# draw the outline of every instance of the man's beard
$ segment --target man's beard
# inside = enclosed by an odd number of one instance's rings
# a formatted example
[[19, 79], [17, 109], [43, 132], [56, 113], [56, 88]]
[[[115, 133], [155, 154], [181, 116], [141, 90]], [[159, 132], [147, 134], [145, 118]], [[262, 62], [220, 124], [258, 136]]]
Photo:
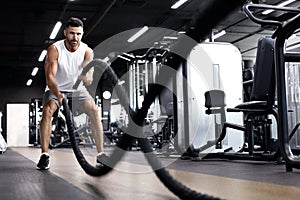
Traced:
[[77, 46], [79, 42], [76, 40], [68, 40], [69, 45], [73, 46], [71, 47], [76, 47]]

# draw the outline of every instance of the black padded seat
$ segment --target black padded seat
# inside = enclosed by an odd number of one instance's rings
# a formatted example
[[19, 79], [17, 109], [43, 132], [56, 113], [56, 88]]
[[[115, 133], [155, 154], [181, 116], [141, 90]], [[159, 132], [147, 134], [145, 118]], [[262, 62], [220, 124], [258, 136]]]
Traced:
[[[249, 101], [251, 102], [246, 102], [238, 105], [236, 106], [235, 107], [235, 108], [242, 109], [264, 109], [264, 111], [267, 107], [267, 101]], [[230, 108], [227, 109], [230, 110]]]
[[242, 103], [238, 105], [233, 108], [228, 108], [227, 111], [230, 112], [243, 112], [247, 113], [260, 112], [264, 111], [266, 115], [267, 114], [271, 114], [274, 106], [275, 98], [275, 77], [274, 54], [274, 39], [267, 37], [260, 39], [258, 43], [257, 52], [255, 71], [252, 90], [250, 98], [250, 101]]

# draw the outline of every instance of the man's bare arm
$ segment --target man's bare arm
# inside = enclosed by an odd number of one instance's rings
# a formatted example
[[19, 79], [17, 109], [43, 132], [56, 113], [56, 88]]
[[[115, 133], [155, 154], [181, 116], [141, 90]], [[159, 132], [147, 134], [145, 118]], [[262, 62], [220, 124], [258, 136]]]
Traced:
[[57, 97], [60, 104], [62, 104], [63, 95], [58, 89], [57, 84], [55, 78], [57, 72], [58, 64], [58, 52], [55, 46], [53, 45], [52, 45], [48, 47], [46, 60], [45, 61], [45, 71], [46, 81], [47, 85], [53, 94]]

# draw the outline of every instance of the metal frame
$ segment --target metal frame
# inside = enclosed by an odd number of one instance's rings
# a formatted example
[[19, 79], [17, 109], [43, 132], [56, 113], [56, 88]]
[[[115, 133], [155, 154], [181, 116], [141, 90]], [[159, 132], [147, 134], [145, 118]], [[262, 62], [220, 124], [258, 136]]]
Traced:
[[[243, 7], [245, 12], [250, 19], [255, 22], [262, 25], [273, 25], [277, 27], [273, 35], [272, 36], [275, 40], [275, 50], [274, 54], [276, 75], [277, 87], [278, 109], [278, 137], [280, 153], [285, 161], [286, 165], [286, 171], [291, 172], [295, 168], [300, 168], [300, 158], [292, 152], [289, 140], [287, 109], [286, 93], [285, 62], [300, 62], [300, 58], [299, 54], [285, 52], [285, 44], [286, 40], [295, 30], [299, 28], [300, 20], [300, 9], [296, 8], [290, 8], [274, 6], [266, 6], [254, 4], [248, 4]], [[260, 9], [270, 9], [297, 13], [294, 17], [283, 22], [274, 21], [270, 20], [265, 20], [259, 19], [254, 16], [250, 10], [251, 8]]]

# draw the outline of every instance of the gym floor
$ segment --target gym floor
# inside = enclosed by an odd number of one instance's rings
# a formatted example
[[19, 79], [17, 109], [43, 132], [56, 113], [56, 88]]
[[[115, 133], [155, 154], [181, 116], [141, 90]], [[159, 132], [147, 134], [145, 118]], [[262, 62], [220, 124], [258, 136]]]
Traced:
[[[86, 174], [81, 168], [77, 161], [71, 148], [58, 148], [50, 150], [51, 164], [49, 171], [42, 171], [36, 170], [36, 163], [40, 155], [40, 149], [35, 147], [10, 147], [4, 154], [0, 155], [0, 193], [1, 200], [35, 199], [50, 200], [56, 199], [73, 200], [87, 200], [94, 199], [117, 200], [137, 199], [150, 200], [174, 200], [178, 198], [161, 183], [145, 160], [142, 152], [138, 151], [131, 151], [126, 153], [124, 158], [119, 162], [114, 170], [108, 174], [102, 177], [92, 177]], [[262, 199], [266, 200], [299, 199], [300, 195], [300, 170], [294, 168], [293, 172], [285, 172], [285, 164], [278, 164], [274, 162], [214, 159], [197, 161], [183, 160], [176, 156], [160, 156], [162, 163], [164, 163], [170, 174], [185, 185], [203, 194], [206, 194], [223, 199], [233, 200], [238, 199], [250, 200]], [[91, 164], [95, 164], [95, 149], [88, 147], [81, 147], [86, 158]], [[108, 154], [112, 149], [109, 147], [105, 149]]]

